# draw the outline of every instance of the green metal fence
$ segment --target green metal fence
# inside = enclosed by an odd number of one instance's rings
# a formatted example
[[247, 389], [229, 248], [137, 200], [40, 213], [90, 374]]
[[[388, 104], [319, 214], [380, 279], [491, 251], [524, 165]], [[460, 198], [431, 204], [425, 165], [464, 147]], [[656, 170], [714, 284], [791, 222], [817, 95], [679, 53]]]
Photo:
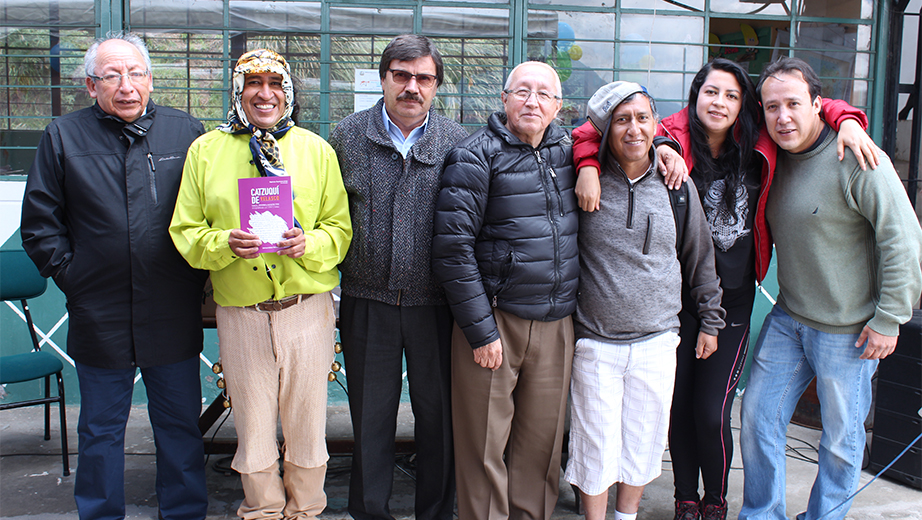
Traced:
[[[881, 42], [886, 42], [885, 0], [483, 0], [479, 1], [403, 0], [374, 1], [352, 0], [39, 0], [4, 0], [0, 6], [0, 195], [25, 178], [42, 130], [53, 118], [92, 104], [86, 92], [82, 56], [92, 39], [112, 30], [129, 30], [142, 35], [151, 50], [155, 102], [188, 111], [211, 128], [224, 119], [228, 107], [229, 67], [244, 50], [262, 47], [272, 48], [288, 57], [299, 84], [302, 125], [326, 137], [334, 125], [356, 108], [356, 70], [376, 69], [381, 52], [393, 35], [420, 32], [434, 39], [444, 57], [446, 78], [434, 103], [441, 112], [471, 129], [481, 126], [490, 112], [500, 107], [499, 92], [510, 67], [531, 58], [551, 63], [560, 75], [565, 97], [559, 120], [566, 126], [577, 125], [585, 113], [587, 99], [599, 86], [617, 79], [635, 80], [647, 86], [665, 117], [683, 107], [692, 76], [710, 57], [719, 55], [738, 61], [756, 77], [764, 64], [779, 54], [799, 56], [812, 64], [824, 82], [825, 95], [845, 99], [869, 112], [872, 136], [880, 138], [877, 115], [884, 99], [876, 78], [883, 70]], [[64, 316], [63, 297], [53, 287], [38, 306], [42, 330], [51, 330]], [[4, 354], [17, 331], [11, 309], [0, 309]], [[207, 336], [204, 361], [217, 358], [216, 338]], [[755, 334], [768, 307], [761, 296], [753, 320]], [[202, 369], [206, 397], [216, 394], [209, 369]], [[0, 237], [3, 247], [18, 247], [18, 231]], [[65, 318], [50, 338], [64, 348]], [[2, 215], [8, 220], [19, 214], [15, 207]], [[331, 398], [342, 399], [332, 384]], [[67, 399], [75, 402], [78, 394], [71, 391]]]

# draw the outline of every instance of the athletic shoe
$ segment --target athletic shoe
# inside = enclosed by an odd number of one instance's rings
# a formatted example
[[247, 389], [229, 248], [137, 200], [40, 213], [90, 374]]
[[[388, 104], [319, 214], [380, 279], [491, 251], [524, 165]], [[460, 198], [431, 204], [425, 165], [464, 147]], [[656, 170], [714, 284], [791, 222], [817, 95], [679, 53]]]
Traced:
[[699, 505], [697, 502], [689, 501], [676, 501], [675, 506], [675, 515], [674, 520], [700, 520], [701, 516], [699, 510]]
[[725, 500], [721, 505], [707, 504], [702, 504], [702, 516], [703, 520], [724, 520], [726, 519], [728, 507]]

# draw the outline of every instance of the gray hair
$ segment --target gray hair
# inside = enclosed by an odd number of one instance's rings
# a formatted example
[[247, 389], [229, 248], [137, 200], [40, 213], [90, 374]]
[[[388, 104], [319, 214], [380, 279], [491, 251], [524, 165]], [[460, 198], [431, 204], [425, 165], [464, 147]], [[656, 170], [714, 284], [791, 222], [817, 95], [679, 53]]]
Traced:
[[98, 48], [101, 44], [111, 40], [121, 40], [130, 44], [136, 48], [143, 57], [148, 72], [152, 72], [152, 66], [148, 50], [142, 39], [138, 36], [132, 33], [124, 32], [108, 32], [105, 37], [96, 39], [87, 50], [84, 59], [84, 67], [87, 78], [96, 75], [96, 69], [98, 52]]
[[503, 89], [505, 90], [509, 90], [511, 86], [511, 80], [516, 72], [519, 68], [528, 65], [540, 65], [545, 67], [552, 72], [553, 72], [555, 81], [556, 93], [557, 96], [562, 96], [562, 88], [559, 76], [554, 68], [548, 64], [544, 62], [532, 60], [533, 61], [526, 61], [521, 63], [512, 69], [506, 79]]

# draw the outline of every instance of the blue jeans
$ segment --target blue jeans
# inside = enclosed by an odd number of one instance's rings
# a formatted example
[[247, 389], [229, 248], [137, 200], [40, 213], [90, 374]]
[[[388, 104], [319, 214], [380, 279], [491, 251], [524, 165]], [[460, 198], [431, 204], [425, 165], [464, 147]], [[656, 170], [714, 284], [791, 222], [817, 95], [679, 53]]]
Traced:
[[[766, 319], [754, 351], [751, 375], [742, 401], [742, 426], [740, 439], [744, 470], [744, 500], [738, 519], [786, 519], [785, 449], [787, 426], [801, 395], [815, 375], [823, 427], [818, 456], [818, 472], [811, 491], [805, 520], [815, 520], [837, 506], [857, 489], [866, 437], [864, 425], [871, 403], [871, 378], [877, 367], [878, 361], [858, 359], [864, 349], [853, 346], [859, 334], [834, 334], [822, 332], [797, 322], [776, 305]], [[850, 507], [850, 500], [822, 520], [843, 519]]]
[[[201, 409], [201, 389], [199, 375], [199, 361], [197, 356], [177, 363], [141, 369], [148, 397], [148, 413], [153, 431], [156, 450], [156, 489], [160, 518], [167, 520], [202, 520], [207, 514], [207, 493], [205, 481], [203, 439], [197, 424]], [[104, 369], [76, 363], [81, 399], [81, 405], [78, 423], [78, 462], [74, 491], [80, 519], [121, 519], [125, 518], [124, 447], [126, 426], [130, 410], [136, 369]]]

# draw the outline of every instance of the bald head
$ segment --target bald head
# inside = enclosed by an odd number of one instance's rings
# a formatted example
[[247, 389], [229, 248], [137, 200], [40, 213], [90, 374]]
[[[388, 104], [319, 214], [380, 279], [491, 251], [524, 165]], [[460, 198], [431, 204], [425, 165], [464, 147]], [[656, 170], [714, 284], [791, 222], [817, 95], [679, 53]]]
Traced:
[[540, 62], [525, 62], [514, 68], [507, 79], [506, 86], [501, 96], [506, 114], [506, 126], [509, 131], [523, 142], [536, 147], [541, 143], [546, 129], [555, 119], [562, 105], [561, 95], [561, 82], [555, 70], [547, 64]]

